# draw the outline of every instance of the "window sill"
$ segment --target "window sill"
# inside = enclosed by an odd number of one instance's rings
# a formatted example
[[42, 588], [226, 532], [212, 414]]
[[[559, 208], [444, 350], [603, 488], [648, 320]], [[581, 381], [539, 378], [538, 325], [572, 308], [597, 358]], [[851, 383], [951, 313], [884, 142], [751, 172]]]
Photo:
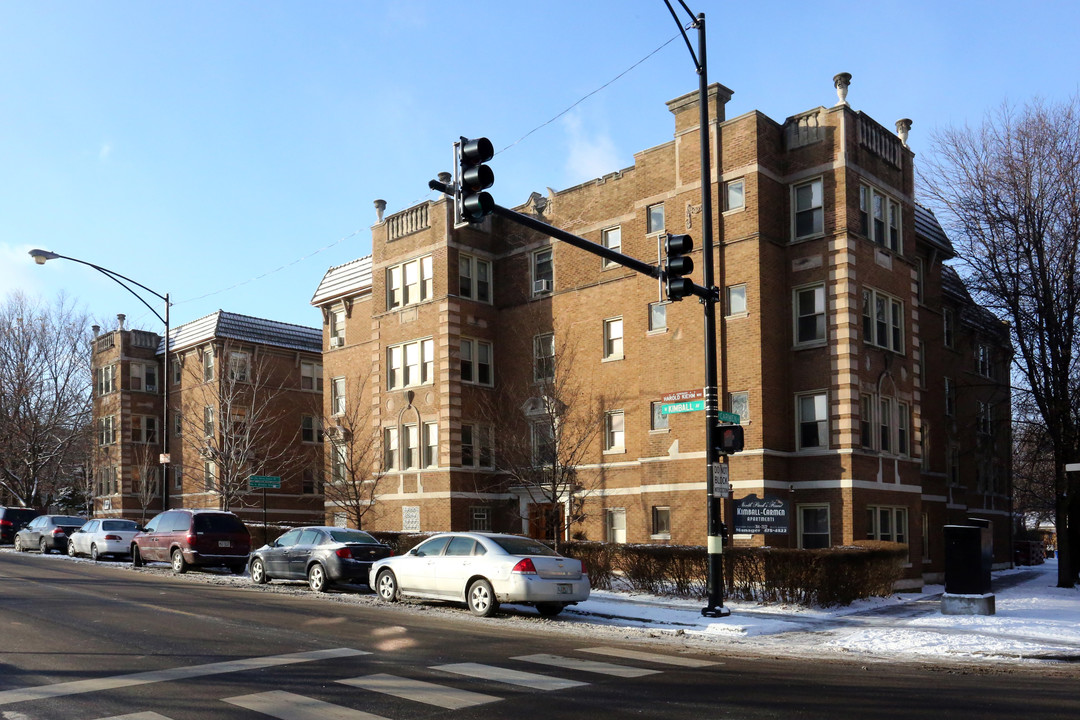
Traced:
[[827, 340], [821, 339], [823, 340], [818, 340], [801, 343], [797, 343], [792, 346], [792, 349], [797, 351], [802, 350], [815, 349], [824, 348], [828, 346]]
[[670, 433], [670, 428], [663, 428], [661, 429], [650, 429], [649, 432], [650, 435], [662, 435]]
[[664, 533], [660, 534], [654, 534], [650, 536], [650, 540], [665, 540], [669, 541], [671, 538], [670, 533]]
[[741, 319], [749, 317], [749, 311], [744, 311], [742, 312], [725, 315], [725, 319]]
[[613, 355], [606, 357], [602, 358], [602, 362], [606, 363], [609, 362], [614, 362], [621, 361], [625, 359], [625, 355]]
[[798, 237], [792, 239], [789, 244], [793, 245], [805, 242], [824, 238], [826, 236], [824, 232], [821, 232], [810, 235]]
[[668, 333], [669, 329], [666, 327], [662, 328], [650, 330], [646, 331], [646, 336], [659, 336]]
[[746, 210], [746, 206], [745, 205], [734, 208], [727, 209], [722, 212], [723, 216], [733, 215], [741, 213]]
[[619, 455], [626, 454], [626, 448], [620, 447], [618, 448], [605, 449], [603, 452], [603, 455]]

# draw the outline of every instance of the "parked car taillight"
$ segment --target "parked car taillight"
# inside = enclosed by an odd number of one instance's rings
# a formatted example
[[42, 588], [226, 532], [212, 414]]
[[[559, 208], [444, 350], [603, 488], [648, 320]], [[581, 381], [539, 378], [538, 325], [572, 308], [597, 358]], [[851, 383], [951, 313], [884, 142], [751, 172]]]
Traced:
[[581, 573], [582, 575], [586, 575], [588, 574], [586, 564], [583, 560], [580, 560], [581, 569]]
[[188, 533], [185, 538], [185, 541], [189, 547], [194, 545], [196, 541], [196, 533]]
[[13, 526], [13, 522], [9, 520], [4, 519], [0, 519], [0, 526], [9, 527]]
[[351, 559], [353, 556], [350, 548], [344, 547], [339, 549], [334, 553], [339, 557], [345, 559]]
[[65, 536], [65, 531], [61, 528], [57, 527], [50, 532], [54, 537]]
[[528, 574], [536, 574], [536, 570], [531, 558], [526, 557], [519, 561], [513, 568], [511, 572], [513, 573]]
[[104, 540], [111, 541], [121, 541], [122, 539], [119, 535], [108, 534], [104, 536]]

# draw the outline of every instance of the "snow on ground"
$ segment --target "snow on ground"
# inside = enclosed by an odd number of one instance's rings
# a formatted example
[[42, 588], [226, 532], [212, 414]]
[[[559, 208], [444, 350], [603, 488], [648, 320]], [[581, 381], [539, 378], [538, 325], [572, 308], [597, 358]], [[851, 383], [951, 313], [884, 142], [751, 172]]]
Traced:
[[[737, 647], [741, 652], [873, 660], [1039, 662], [1080, 662], [1080, 588], [1057, 588], [1057, 563], [1052, 559], [1041, 565], [993, 573], [997, 614], [990, 616], [947, 616], [940, 613], [941, 586], [926, 586], [922, 592], [860, 601], [843, 608], [809, 608], [787, 605], [763, 605], [741, 601], [725, 602], [732, 614], [722, 619], [701, 616], [703, 602], [610, 591], [594, 591], [588, 601], [568, 608], [555, 620], [541, 619], [532, 608], [505, 605], [498, 618], [476, 619], [460, 606], [415, 601], [385, 606], [362, 585], [318, 596], [318, 600], [383, 607], [387, 612], [441, 614], [467, 622], [504, 623], [521, 627], [583, 635], [619, 634], [627, 638], [676, 638], [697, 648], [723, 652]], [[235, 576], [223, 571], [191, 571], [177, 580], [246, 588], [254, 592], [268, 592], [315, 597], [304, 583], [276, 581], [264, 586], [254, 586], [246, 575]], [[163, 563], [135, 570], [127, 562], [102, 563], [134, 572], [171, 576], [171, 569]], [[49, 559], [73, 561], [63, 556], [50, 554]], [[0, 550], [0, 562], [11, 549]]]

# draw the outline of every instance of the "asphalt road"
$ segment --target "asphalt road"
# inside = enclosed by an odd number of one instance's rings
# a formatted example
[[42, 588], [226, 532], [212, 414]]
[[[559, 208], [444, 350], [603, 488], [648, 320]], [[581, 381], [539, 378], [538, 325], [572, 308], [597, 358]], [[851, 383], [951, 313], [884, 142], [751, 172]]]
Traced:
[[116, 564], [73, 563], [64, 558], [0, 552], [0, 717], [4, 720], [215, 720], [314, 720], [501, 719], [662, 718], [670, 720], [725, 718], [1077, 718], [1080, 710], [1076, 668], [869, 665], [728, 654], [722, 644], [699, 646], [686, 641], [645, 637], [509, 611], [509, 617], [480, 620], [460, 608], [423, 604], [384, 606], [364, 596], [319, 597], [200, 582], [171, 576], [164, 568], [136, 572]]

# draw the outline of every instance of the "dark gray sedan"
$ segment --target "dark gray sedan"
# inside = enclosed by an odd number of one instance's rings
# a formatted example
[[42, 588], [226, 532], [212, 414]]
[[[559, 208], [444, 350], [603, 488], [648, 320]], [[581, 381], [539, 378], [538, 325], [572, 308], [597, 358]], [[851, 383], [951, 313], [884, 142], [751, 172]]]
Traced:
[[14, 549], [18, 552], [24, 552], [30, 549], [37, 549], [43, 554], [53, 551], [65, 552], [67, 548], [68, 538], [86, 522], [85, 518], [73, 516], [53, 515], [43, 515], [34, 519], [17, 533], [14, 540]]
[[367, 584], [369, 568], [375, 560], [391, 556], [392, 549], [361, 530], [337, 527], [299, 527], [287, 532], [274, 541], [254, 551], [249, 562], [250, 575], [253, 582], [262, 584], [274, 579], [306, 580], [313, 591], [324, 592], [334, 583], [359, 581]]

